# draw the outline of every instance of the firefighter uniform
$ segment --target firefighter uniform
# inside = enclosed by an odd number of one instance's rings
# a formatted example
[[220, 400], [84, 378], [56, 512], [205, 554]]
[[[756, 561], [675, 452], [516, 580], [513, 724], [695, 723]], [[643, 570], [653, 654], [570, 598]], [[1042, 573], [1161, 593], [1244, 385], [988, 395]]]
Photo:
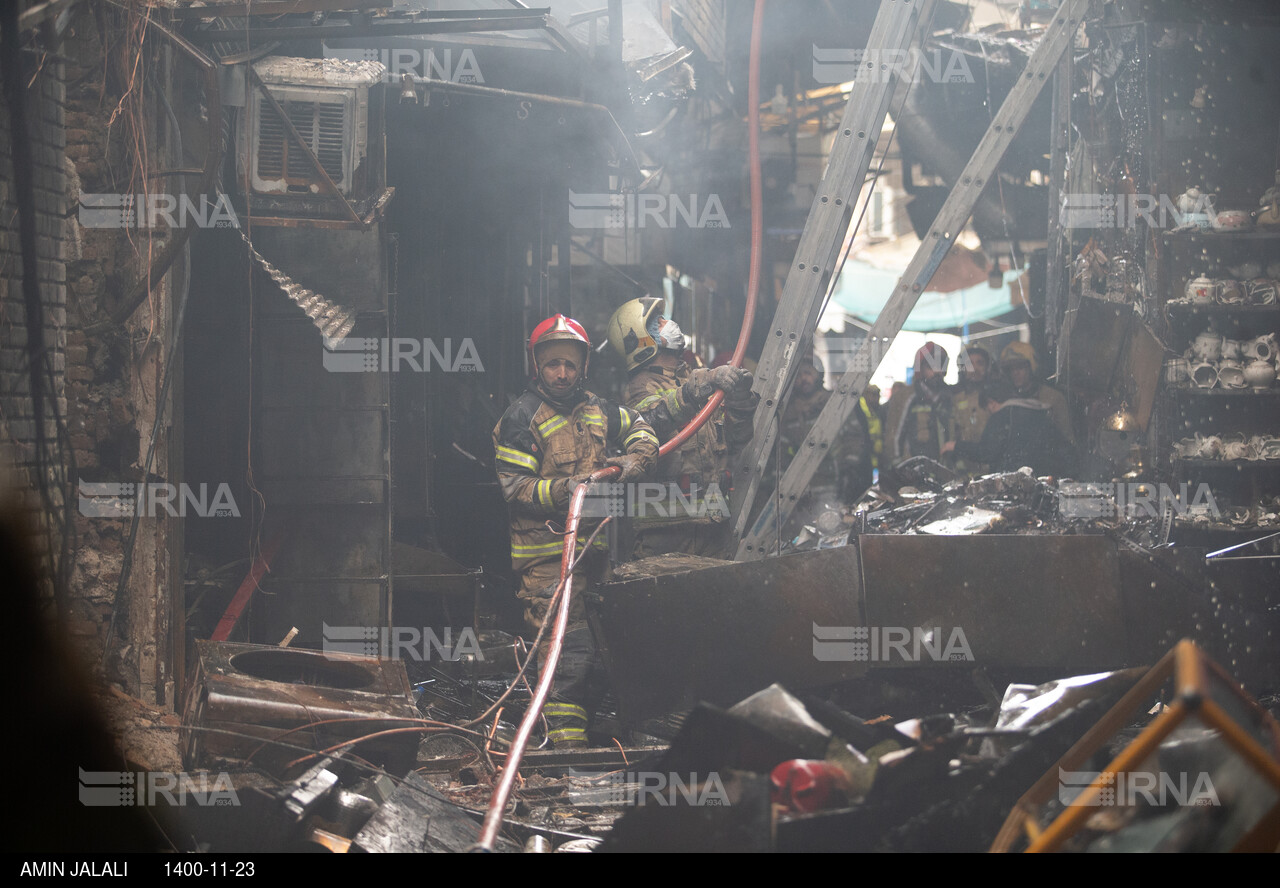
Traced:
[[[981, 405], [982, 384], [971, 380], [965, 380], [951, 387], [951, 404], [949, 440], [971, 444], [980, 442], [989, 414]], [[960, 471], [976, 474], [980, 474], [986, 471], [986, 466], [975, 461], [975, 457], [961, 455], [961, 449], [957, 448], [956, 468]]]
[[[816, 469], [809, 483], [810, 499], [852, 501], [859, 497], [872, 484], [872, 460], [873, 446], [864, 412], [860, 409], [854, 409], [842, 430], [831, 442], [829, 452]], [[783, 455], [783, 472], [798, 452], [813, 425], [832, 396], [831, 392], [820, 385], [810, 393], [795, 391], [788, 401], [780, 422], [779, 434]]]
[[[675, 552], [722, 558], [729, 539], [728, 502], [732, 481], [728, 466], [729, 451], [741, 448], [751, 437], [755, 400], [746, 400], [733, 407], [722, 407], [680, 449], [660, 459], [654, 476], [657, 481], [678, 485], [682, 498], [661, 508], [645, 508], [634, 517], [636, 539], [633, 558]], [[702, 407], [685, 401], [682, 387], [689, 379], [692, 370], [682, 361], [674, 370], [650, 362], [632, 373], [623, 400], [649, 420], [662, 441], [673, 437]]]
[[[658, 440], [650, 425], [633, 410], [606, 401], [585, 390], [583, 383], [590, 354], [590, 342], [578, 322], [558, 315], [541, 323], [531, 336], [530, 349], [536, 382], [509, 407], [493, 431], [497, 477], [509, 507], [512, 566], [522, 577], [518, 595], [525, 604], [525, 620], [535, 633], [545, 622], [560, 574], [564, 544], [563, 529], [574, 490], [588, 475], [606, 467], [610, 446], [625, 451], [623, 477], [651, 468], [657, 455]], [[584, 704], [591, 702], [596, 648], [585, 616], [584, 594], [593, 583], [603, 580], [608, 570], [607, 542], [598, 535], [590, 551], [582, 551], [599, 518], [580, 521], [577, 552], [582, 556], [573, 573], [573, 597], [551, 699], [543, 706], [551, 741], [558, 746], [585, 746], [588, 714]], [[576, 384], [557, 394], [545, 387], [538, 356], [565, 349], [580, 360]], [[536, 654], [544, 663], [551, 632], [547, 632]]]
[[[520, 598], [526, 603], [525, 620], [534, 632], [541, 627], [559, 577], [564, 544], [563, 525], [576, 483], [574, 478], [603, 468], [610, 443], [652, 461], [657, 456], [658, 440], [648, 423], [630, 409], [606, 402], [589, 393], [568, 412], [562, 412], [530, 389], [509, 408], [494, 431], [495, 454], [503, 496], [509, 504], [512, 566], [521, 576]], [[590, 552], [586, 552], [573, 574], [574, 593], [552, 701], [543, 712], [553, 723], [551, 741], [586, 740], [587, 713], [582, 705], [589, 697], [595, 647], [586, 621], [583, 592], [606, 577], [608, 566], [607, 540], [598, 534]], [[579, 553], [600, 519], [583, 519], [579, 525]], [[559, 533], [547, 527], [548, 521], [561, 525]], [[549, 633], [538, 655], [543, 656]]]
[[949, 438], [952, 426], [952, 408], [950, 387], [943, 381], [949, 360], [946, 351], [930, 340], [916, 352], [911, 393], [895, 431], [896, 456], [901, 460], [918, 456], [925, 456], [936, 461], [940, 459], [942, 446]]

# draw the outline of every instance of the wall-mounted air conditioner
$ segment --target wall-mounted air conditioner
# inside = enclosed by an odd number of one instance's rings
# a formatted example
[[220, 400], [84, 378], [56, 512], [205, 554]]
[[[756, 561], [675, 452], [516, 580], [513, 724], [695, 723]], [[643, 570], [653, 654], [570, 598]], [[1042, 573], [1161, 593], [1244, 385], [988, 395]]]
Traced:
[[[254, 70], [339, 191], [363, 215], [381, 195], [385, 185], [385, 154], [381, 88], [386, 69], [378, 62], [272, 56], [254, 63]], [[253, 214], [341, 218], [349, 215], [338, 198], [333, 195], [312, 161], [291, 136], [267, 97], [255, 88], [246, 109], [242, 109], [239, 131], [239, 184], [248, 176], [250, 208]]]

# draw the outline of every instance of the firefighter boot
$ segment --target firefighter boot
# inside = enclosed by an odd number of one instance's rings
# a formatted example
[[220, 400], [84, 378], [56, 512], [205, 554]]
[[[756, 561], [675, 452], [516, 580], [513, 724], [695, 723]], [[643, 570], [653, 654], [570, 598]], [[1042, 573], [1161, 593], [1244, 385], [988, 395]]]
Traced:
[[554, 748], [563, 749], [586, 748], [588, 744], [586, 731], [588, 722], [587, 712], [583, 707], [576, 704], [560, 701], [550, 701], [544, 705], [542, 711], [547, 723], [548, 736]]

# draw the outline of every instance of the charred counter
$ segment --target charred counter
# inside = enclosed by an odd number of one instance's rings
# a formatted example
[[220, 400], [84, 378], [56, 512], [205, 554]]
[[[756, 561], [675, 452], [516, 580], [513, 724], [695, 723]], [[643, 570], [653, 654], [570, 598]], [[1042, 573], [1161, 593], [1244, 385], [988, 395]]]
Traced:
[[1243, 674], [1273, 671], [1267, 640], [1275, 631], [1275, 568], [1268, 562], [1206, 565], [1202, 551], [1148, 550], [1105, 535], [986, 534], [973, 536], [859, 535], [842, 548], [797, 553], [753, 563], [734, 563], [671, 555], [633, 563], [592, 602], [593, 618], [623, 715], [630, 720], [644, 719], [705, 701], [724, 706], [776, 681], [797, 689], [846, 682], [876, 670], [988, 670], [1077, 674], [1151, 664], [1181, 636], [1199, 638]]

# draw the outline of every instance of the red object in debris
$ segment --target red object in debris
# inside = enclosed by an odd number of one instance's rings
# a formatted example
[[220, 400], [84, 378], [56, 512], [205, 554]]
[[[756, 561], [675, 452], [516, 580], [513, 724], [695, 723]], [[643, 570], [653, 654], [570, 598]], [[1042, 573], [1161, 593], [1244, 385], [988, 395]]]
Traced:
[[278, 534], [267, 542], [217, 625], [211, 637], [211, 641], [227, 641], [247, 606], [252, 595], [262, 577], [269, 571], [269, 563], [276, 553], [283, 539], [283, 534]]
[[833, 795], [840, 795], [840, 787], [845, 779], [843, 772], [837, 767], [823, 760], [806, 760], [798, 759], [785, 762], [776, 766], [771, 775], [772, 802], [805, 814], [824, 809], [834, 802]]

